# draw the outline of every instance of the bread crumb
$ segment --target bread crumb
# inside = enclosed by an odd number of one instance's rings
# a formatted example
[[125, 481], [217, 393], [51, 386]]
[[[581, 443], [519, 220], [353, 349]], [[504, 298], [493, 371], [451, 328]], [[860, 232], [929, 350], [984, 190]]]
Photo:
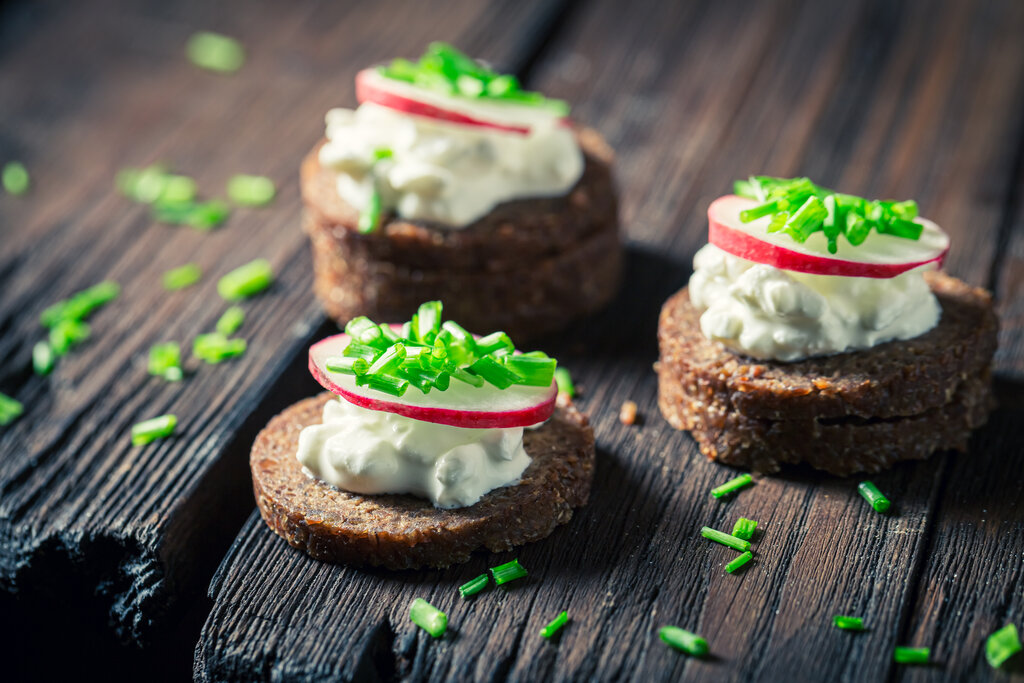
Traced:
[[631, 400], [627, 400], [621, 405], [619, 416], [619, 421], [625, 425], [634, 425], [637, 420], [637, 404]]

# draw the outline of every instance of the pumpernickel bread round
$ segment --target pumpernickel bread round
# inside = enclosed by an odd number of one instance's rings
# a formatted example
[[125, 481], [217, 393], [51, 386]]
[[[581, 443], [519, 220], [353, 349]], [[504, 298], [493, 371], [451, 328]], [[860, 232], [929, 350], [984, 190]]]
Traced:
[[342, 491], [305, 473], [296, 456], [299, 432], [305, 427], [320, 422], [324, 403], [338, 398], [328, 392], [296, 403], [272, 419], [255, 439], [250, 458], [256, 501], [263, 519], [278, 535], [315, 558], [330, 562], [400, 569], [447, 566], [468, 560], [473, 551], [485, 548], [497, 553], [547, 536], [559, 525], [570, 521], [574, 508], [587, 504], [595, 460], [594, 436], [587, 419], [568, 403], [560, 403], [551, 419], [537, 429], [524, 430], [524, 447], [532, 460], [519, 483], [491, 491], [473, 506], [448, 510], [436, 508], [427, 500], [407, 495], [363, 495]]
[[997, 321], [989, 294], [938, 271], [924, 274], [943, 310], [937, 327], [914, 339], [888, 342], [869, 349], [787, 363], [751, 359], [703, 337], [699, 324], [701, 311], [692, 305], [685, 288], [666, 301], [659, 322], [659, 406], [664, 416], [675, 427], [692, 431], [706, 456], [723, 462], [768, 472], [777, 470], [780, 463], [804, 462], [842, 476], [857, 471], [877, 471], [904, 459], [921, 459], [942, 448], [965, 450], [970, 431], [984, 423], [993, 405], [990, 386], [990, 363], [997, 344]]

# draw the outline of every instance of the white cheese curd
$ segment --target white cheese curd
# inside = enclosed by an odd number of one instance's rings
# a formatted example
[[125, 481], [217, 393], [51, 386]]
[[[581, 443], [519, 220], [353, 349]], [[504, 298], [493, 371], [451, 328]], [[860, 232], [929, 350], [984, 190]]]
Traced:
[[[337, 190], [341, 198], [360, 212], [366, 206], [375, 186], [380, 193], [383, 211], [393, 210], [402, 218], [434, 221], [450, 228], [464, 227], [490, 212], [498, 203], [519, 198], [565, 195], [580, 179], [584, 165], [582, 152], [571, 130], [552, 116], [549, 123], [536, 125], [525, 135], [480, 127], [455, 124], [408, 114], [371, 103], [364, 103], [357, 110], [333, 109], [326, 115], [326, 142], [319, 152], [320, 163], [338, 172]], [[392, 156], [377, 160], [375, 153], [382, 149], [390, 150]]]
[[523, 428], [479, 429], [454, 427], [421, 421], [391, 413], [363, 408], [339, 398], [324, 405], [322, 423], [305, 427], [300, 433], [297, 457], [309, 474], [341, 489], [362, 494], [409, 494], [430, 499], [438, 508], [454, 508], [472, 505], [491, 490], [516, 483], [531, 461], [523, 446]]
[[694, 306], [704, 310], [700, 319], [701, 332], [709, 339], [720, 342], [736, 352], [757, 358], [789, 361], [871, 347], [889, 340], [914, 338], [933, 328], [940, 318], [941, 308], [923, 277], [923, 269], [915, 269], [889, 279], [814, 275], [784, 270], [734, 256], [708, 243], [694, 256], [694, 271], [689, 282], [689, 295]]

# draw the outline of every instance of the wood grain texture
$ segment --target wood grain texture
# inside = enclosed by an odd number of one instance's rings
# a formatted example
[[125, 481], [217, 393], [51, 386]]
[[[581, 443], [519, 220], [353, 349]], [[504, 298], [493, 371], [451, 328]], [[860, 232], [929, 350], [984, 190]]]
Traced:
[[[38, 667], [55, 640], [67, 643], [65, 663], [80, 666], [77, 651], [101, 661], [109, 677], [133, 654], [107, 654], [115, 639], [153, 649], [132, 660], [151, 676], [160, 660], [186, 672], [205, 605], [201, 595], [211, 574], [252, 505], [246, 455], [255, 431], [269, 416], [259, 406], [295, 390], [277, 381], [292, 376], [307, 394], [316, 384], [293, 369], [324, 317], [310, 292], [309, 244], [299, 228], [298, 162], [320, 136], [326, 109], [351, 102], [356, 69], [392, 55], [418, 53], [430, 39], [449, 38], [499, 63], [527, 60], [533, 35], [558, 5], [460, 2], [306, 3], [259, 2], [226, 6], [197, 2], [40, 3], [5, 7], [0, 82], [3, 117], [0, 159], [20, 158], [32, 172], [33, 188], [27, 197], [0, 197], [0, 390], [24, 402], [26, 415], [0, 433], [0, 580], [4, 607], [33, 625], [20, 630], [9, 651]], [[278, 196], [271, 209], [236, 209], [226, 226], [209, 234], [154, 224], [145, 208], [116, 195], [112, 183], [118, 169], [159, 161], [196, 178], [205, 196], [221, 196], [228, 177], [239, 172], [267, 174], [278, 183]], [[173, 339], [188, 349], [195, 334], [210, 330], [227, 305], [216, 294], [217, 277], [258, 256], [272, 261], [278, 280], [268, 292], [243, 304], [248, 351], [241, 359], [216, 366], [191, 366], [185, 382], [170, 385], [145, 374], [146, 353], [152, 344]], [[45, 334], [36, 321], [44, 306], [108, 277], [122, 283], [122, 296], [92, 317], [93, 338], [65, 358], [48, 379], [30, 373], [31, 346]], [[215, 29], [239, 38], [249, 51], [246, 67], [229, 78], [203, 72], [184, 59], [184, 44], [193, 31]], [[129, 444], [131, 424], [169, 411], [180, 417], [176, 437], [136, 449]], [[173, 294], [159, 285], [164, 270], [191, 261], [199, 262], [207, 275], [198, 286]], [[186, 620], [194, 630], [180, 638]], [[164, 652], [174, 637], [179, 649]]]
[[[1019, 589], [1024, 532], [1019, 511], [1021, 472], [1018, 447], [1024, 408], [1020, 386], [1000, 381], [1001, 408], [976, 438], [971, 455], [903, 465], [873, 479], [897, 504], [893, 515], [876, 515], [855, 493], [857, 478], [839, 479], [797, 468], [765, 479], [729, 503], [714, 501], [707, 492], [736, 473], [703, 460], [689, 437], [668, 427], [657, 413], [654, 332], [660, 303], [688, 279], [692, 254], [705, 240], [707, 204], [747, 173], [805, 174], [856, 193], [915, 198], [955, 239], [948, 270], [972, 283], [1000, 282], [1003, 312], [1016, 310], [1006, 293], [1022, 284], [1019, 231], [1011, 231], [1021, 183], [1020, 156], [1024, 122], [1024, 76], [1024, 7], [1013, 2], [934, 2], [578, 3], [531, 71], [531, 85], [572, 100], [576, 117], [602, 131], [618, 151], [617, 172], [623, 192], [623, 221], [632, 243], [627, 285], [612, 308], [543, 345], [573, 371], [585, 393], [581, 403], [594, 422], [600, 452], [592, 502], [566, 527], [515, 554], [532, 573], [523, 585], [461, 601], [456, 586], [514, 555], [477, 556], [469, 564], [440, 572], [404, 573], [368, 572], [319, 564], [288, 548], [255, 517], [250, 518], [210, 586], [215, 601], [196, 651], [198, 680], [264, 679], [287, 680], [853, 680], [988, 678], [981, 647], [988, 631], [1024, 616]], [[728, 530], [740, 514], [761, 522], [754, 563], [738, 576], [723, 573], [732, 553], [699, 537], [703, 524]], [[711, 642], [712, 658], [691, 660], [659, 643], [655, 630], [668, 622], [699, 632]], [[436, 642], [408, 622], [408, 605], [419, 596], [448, 612], [451, 634]], [[891, 663], [892, 646], [899, 644], [932, 645], [941, 664], [916, 670]], [[1021, 342], [1018, 325], [1004, 334], [999, 371], [1013, 373]], [[572, 619], [559, 640], [549, 644], [536, 631], [564, 608]], [[870, 629], [861, 635], [832, 628], [833, 614], [863, 615]], [[620, 404], [629, 398], [638, 403], [643, 424], [626, 428], [616, 420]]]

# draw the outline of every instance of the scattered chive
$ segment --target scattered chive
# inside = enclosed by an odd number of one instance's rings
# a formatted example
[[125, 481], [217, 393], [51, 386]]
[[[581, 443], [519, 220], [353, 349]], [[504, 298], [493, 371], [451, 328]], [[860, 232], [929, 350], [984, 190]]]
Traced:
[[478, 576], [458, 588], [460, 594], [464, 599], [480, 592], [489, 584], [489, 577], [486, 573]]
[[69, 352], [71, 348], [85, 341], [92, 334], [89, 325], [78, 320], [68, 318], [60, 321], [50, 329], [49, 338], [49, 344], [53, 353], [57, 356], [62, 356]]
[[558, 616], [541, 629], [540, 634], [543, 638], [551, 639], [568, 621], [567, 611], [562, 611]]
[[658, 633], [661, 640], [673, 648], [695, 657], [703, 657], [707, 655], [709, 651], [709, 647], [707, 641], [698, 635], [675, 626], [665, 626], [660, 629]]
[[706, 526], [701, 529], [701, 535], [706, 538], [741, 552], [749, 551], [751, 546], [750, 542], [711, 528]]
[[6, 191], [10, 194], [15, 196], [24, 194], [28, 191], [30, 184], [30, 178], [27, 169], [21, 162], [16, 161], [12, 161], [5, 164], [2, 171], [2, 183]]
[[193, 343], [193, 355], [198, 358], [210, 364], [217, 364], [225, 360], [243, 355], [248, 345], [244, 339], [231, 339], [219, 332], [198, 334]]
[[557, 385], [559, 394], [565, 394], [570, 398], [576, 397], [576, 389], [570, 374], [566, 368], [558, 367], [554, 373], [554, 378]]
[[890, 508], [891, 504], [884, 494], [870, 481], [864, 481], [858, 484], [858, 490], [862, 497], [869, 502], [875, 511], [880, 512], [885, 512]]
[[986, 659], [992, 668], [998, 668], [1009, 658], [1021, 651], [1022, 646], [1017, 629], [1015, 624], [1011, 623], [994, 632], [987, 638], [985, 648]]
[[233, 334], [239, 329], [244, 322], [245, 317], [244, 312], [239, 306], [230, 306], [222, 315], [218, 320], [216, 324], [216, 331], [226, 336]]
[[165, 176], [164, 184], [157, 201], [162, 202], [174, 203], [181, 202], [189, 202], [193, 200], [197, 193], [197, 186], [195, 181], [191, 178], [187, 176], [173, 174]]
[[160, 416], [155, 417], [133, 425], [131, 429], [131, 440], [133, 446], [139, 446], [147, 444], [155, 440], [167, 437], [173, 433], [177, 423], [176, 415], [170, 414]]
[[148, 370], [149, 374], [160, 377], [172, 382], [180, 381], [183, 377], [183, 372], [181, 366], [181, 357], [179, 344], [175, 342], [167, 342], [152, 346], [149, 351], [148, 364]]
[[833, 625], [840, 629], [854, 631], [864, 631], [865, 629], [863, 619], [859, 617], [846, 616], [840, 615], [833, 616]]
[[751, 551], [746, 551], [728, 563], [725, 568], [728, 573], [733, 573], [745, 565], [753, 559], [753, 555]]
[[528, 572], [519, 562], [517, 558], [509, 562], [489, 569], [496, 585], [500, 586], [511, 581], [526, 577]]
[[55, 355], [50, 345], [47, 341], [39, 341], [33, 347], [32, 356], [34, 373], [41, 376], [49, 375], [55, 364]]
[[0, 426], [5, 426], [10, 423], [23, 414], [24, 409], [22, 403], [11, 397], [0, 392]]
[[718, 499], [729, 496], [746, 487], [753, 483], [753, 477], [749, 474], [743, 474], [729, 481], [724, 484], [712, 489], [711, 494]]
[[199, 265], [195, 263], [189, 263], [165, 272], [163, 276], [163, 285], [166, 290], [173, 291], [183, 289], [192, 285], [199, 281], [202, 276], [202, 271]]
[[256, 259], [228, 273], [218, 281], [218, 292], [225, 300], [234, 301], [246, 298], [262, 292], [273, 282], [273, 270], [271, 264], [265, 259]]
[[757, 522], [746, 518], [740, 517], [735, 524], [731, 535], [742, 540], [751, 540], [757, 528]]
[[379, 191], [375, 188], [368, 199], [366, 204], [359, 216], [358, 221], [357, 228], [360, 233], [365, 234], [374, 232], [377, 228], [380, 221], [382, 210], [382, 206], [381, 197]]
[[929, 662], [930, 652], [929, 648], [921, 647], [919, 648], [898, 646], [894, 648], [893, 658], [896, 663], [907, 664], [926, 664]]
[[444, 635], [447, 628], [447, 617], [445, 613], [439, 610], [420, 597], [413, 601], [410, 610], [409, 617], [412, 622], [429, 633], [433, 638], [439, 638]]
[[51, 328], [64, 320], [80, 321], [86, 318], [96, 309], [117, 297], [120, 292], [120, 286], [114, 281], [105, 281], [76, 293], [69, 298], [51, 305], [40, 314], [40, 322], [44, 327]]
[[228, 197], [237, 204], [244, 206], [255, 207], [265, 206], [274, 199], [276, 191], [273, 181], [269, 178], [262, 176], [243, 174], [237, 174], [230, 178], [226, 190]]
[[237, 40], [221, 34], [207, 31], [202, 31], [194, 34], [190, 37], [186, 46], [186, 53], [190, 61], [198, 67], [220, 73], [229, 73], [237, 71], [245, 62], [245, 50]]

